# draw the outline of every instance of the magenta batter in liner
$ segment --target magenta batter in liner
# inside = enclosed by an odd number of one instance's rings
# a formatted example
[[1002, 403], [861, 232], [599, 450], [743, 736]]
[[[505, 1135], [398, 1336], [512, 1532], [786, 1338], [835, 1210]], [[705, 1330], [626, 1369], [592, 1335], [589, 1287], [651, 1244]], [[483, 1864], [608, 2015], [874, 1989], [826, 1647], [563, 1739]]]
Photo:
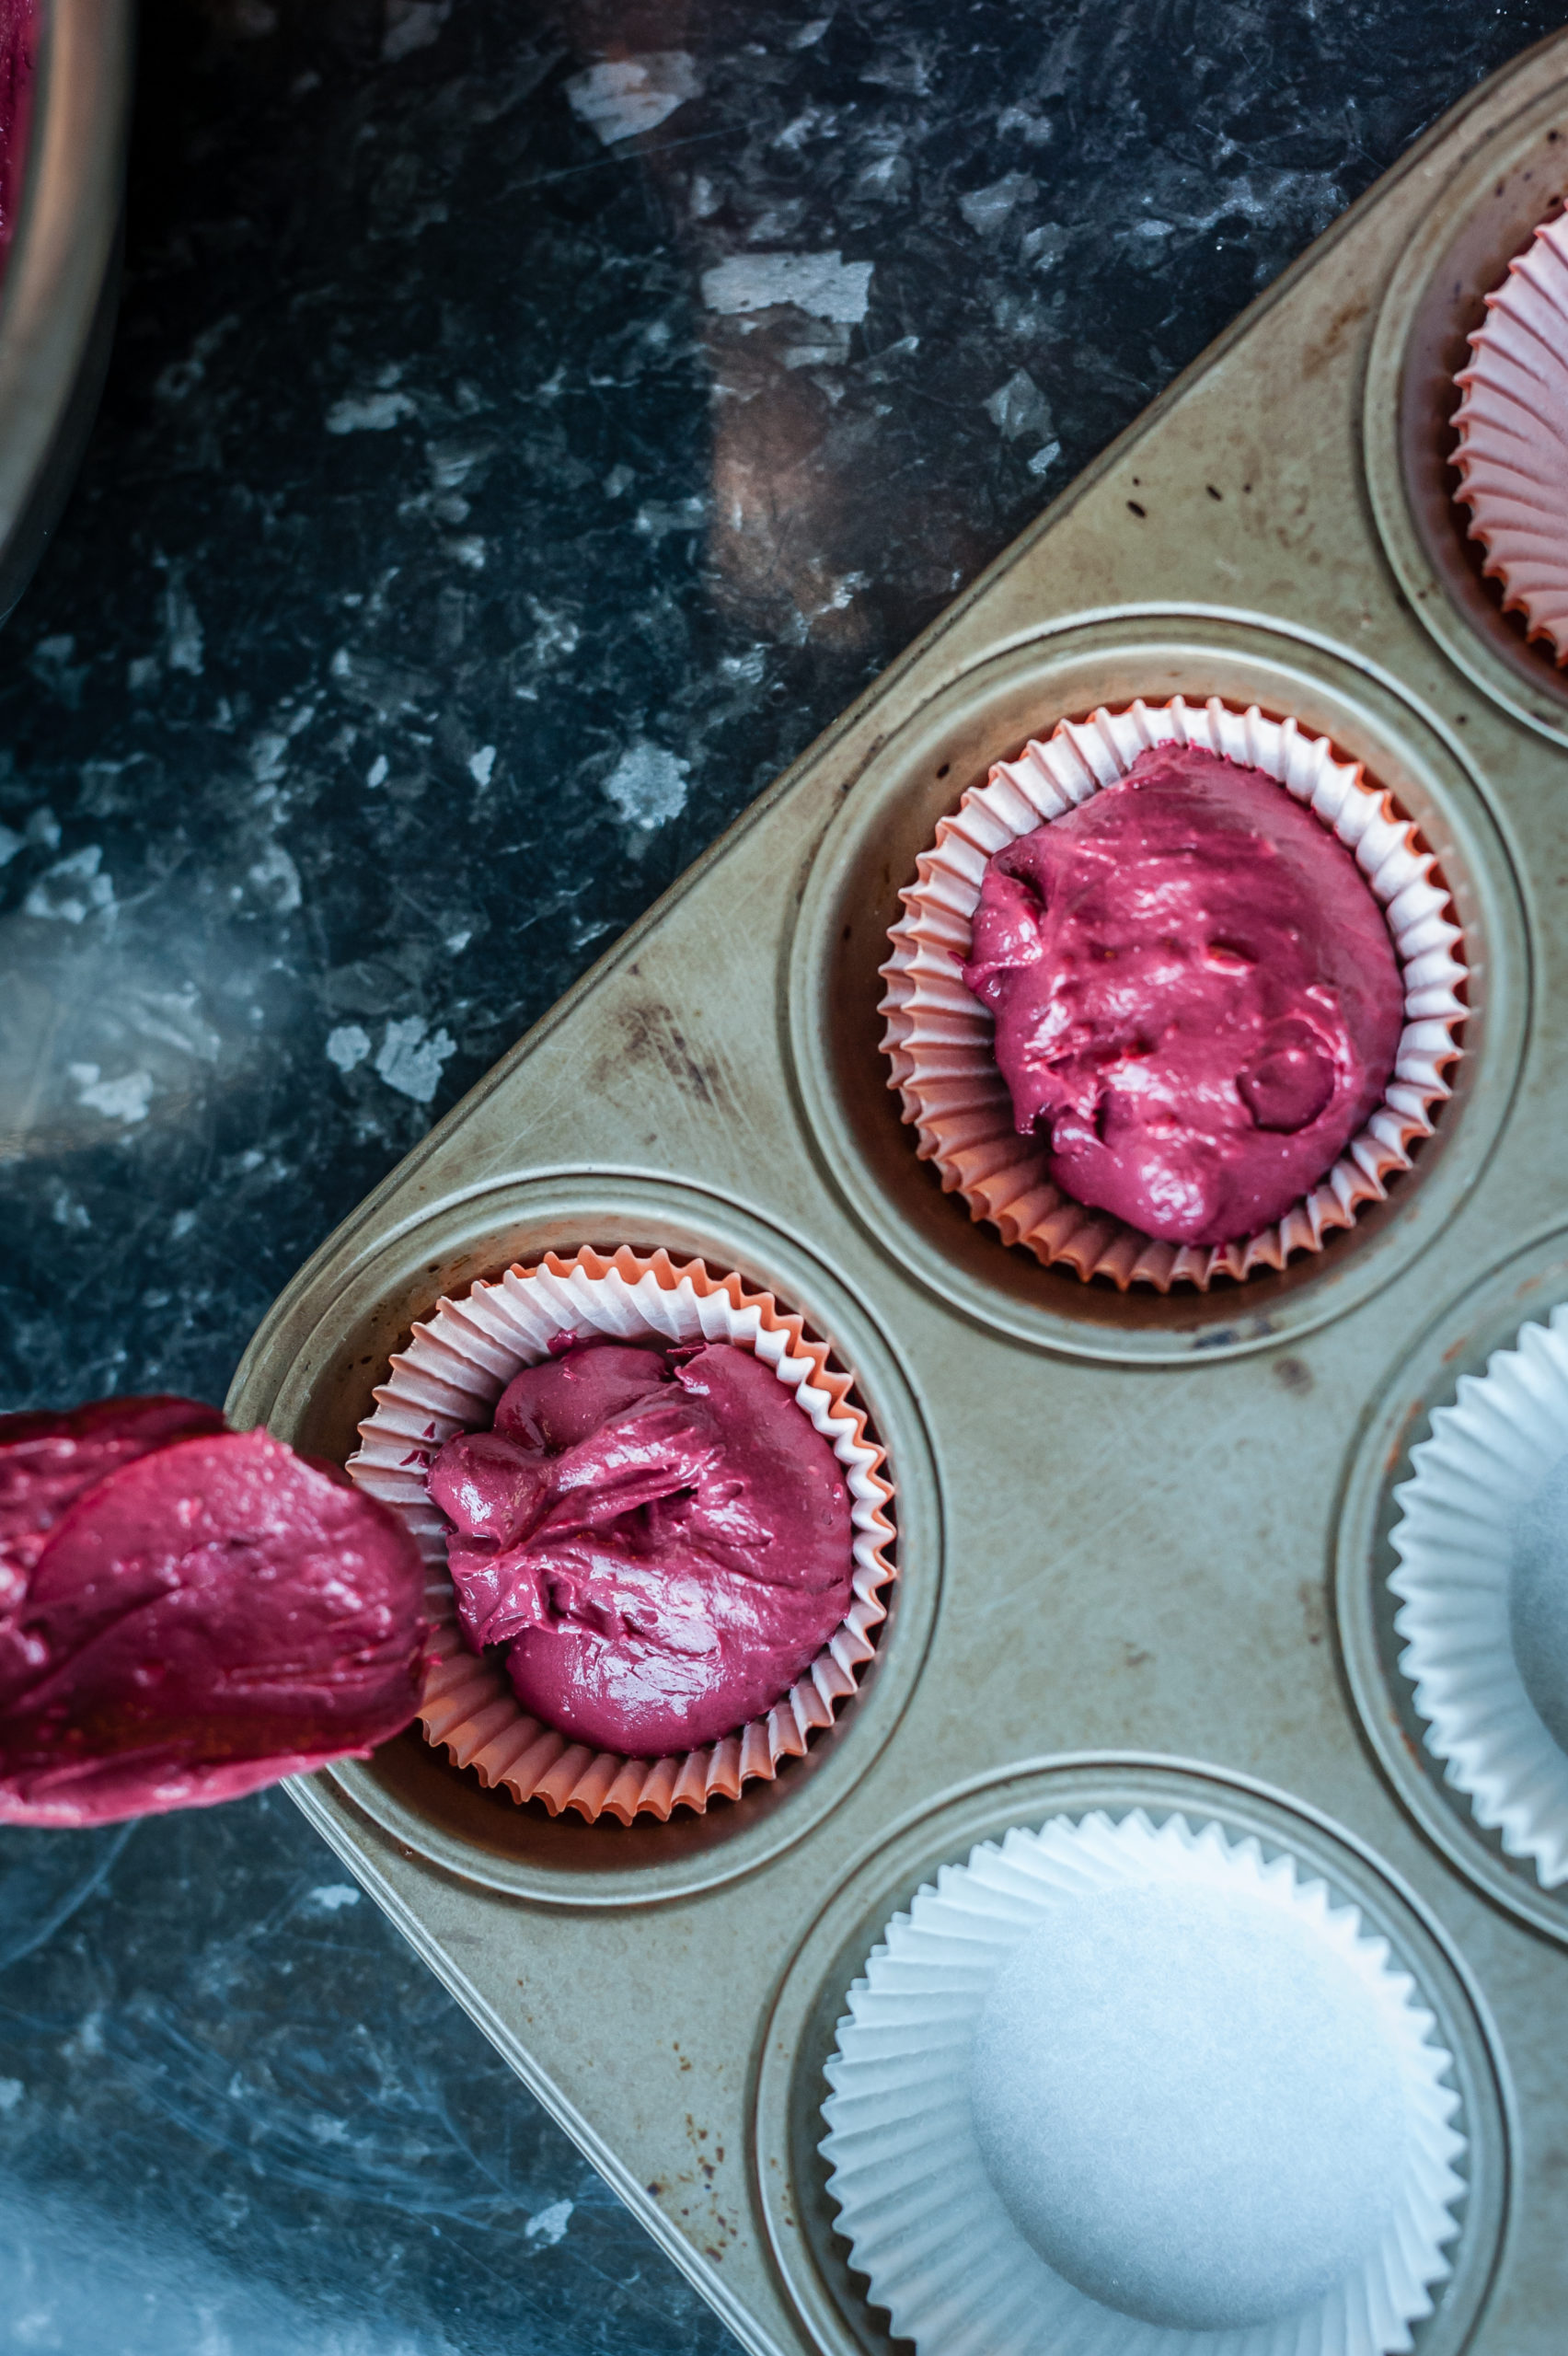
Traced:
[[1381, 1198], [1435, 1122], [1464, 1014], [1462, 939], [1431, 857], [1387, 797], [1296, 722], [1178, 700], [1071, 722], [1003, 763], [940, 826], [890, 940], [883, 1047], [919, 1150], [973, 1213], [1048, 1265], [1160, 1289], [1280, 1267]]
[[1377, 1108], [1393, 1068], [1403, 1015], [1403, 990], [1387, 924], [1350, 851], [1265, 775], [1194, 746], [1154, 746], [1139, 756], [1126, 777], [993, 856], [983, 881], [964, 982], [997, 1017], [996, 1051], [1022, 1136], [1049, 1131], [1051, 1177], [1077, 1201], [1110, 1211], [1152, 1236], [1216, 1246], [1249, 1236], [1282, 1216], [1328, 1169]]
[[462, 1629], [474, 1652], [502, 1646], [509, 1680], [524, 1707], [560, 1732], [628, 1755], [653, 1756], [718, 1739], [772, 1707], [828, 1641], [852, 1603], [850, 1500], [833, 1449], [764, 1360], [727, 1341], [677, 1346], [564, 1336], [549, 1358], [515, 1375], [499, 1402], [492, 1429], [460, 1432], [446, 1441], [430, 1467], [427, 1492], [454, 1526], [448, 1554]]
[[852, 1701], [886, 1611], [894, 1498], [885, 1458], [827, 1345], [742, 1277], [622, 1249], [609, 1259], [590, 1249], [507, 1274], [439, 1304], [394, 1359], [349, 1471], [356, 1483], [398, 1513], [421, 1547], [436, 1632], [419, 1715], [428, 1739], [513, 1798], [626, 1821], [734, 1798], [753, 1778], [771, 1779]]

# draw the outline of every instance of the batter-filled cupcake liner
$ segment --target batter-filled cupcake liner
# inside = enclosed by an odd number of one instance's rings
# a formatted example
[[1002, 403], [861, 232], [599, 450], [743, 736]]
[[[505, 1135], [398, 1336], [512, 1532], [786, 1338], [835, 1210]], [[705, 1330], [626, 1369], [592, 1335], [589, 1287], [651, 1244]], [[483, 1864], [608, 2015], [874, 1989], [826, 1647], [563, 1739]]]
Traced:
[[[568, 1807], [588, 1819], [667, 1818], [677, 1805], [703, 1812], [713, 1797], [735, 1798], [750, 1779], [772, 1779], [858, 1690], [858, 1673], [874, 1652], [873, 1633], [887, 1614], [882, 1592], [896, 1575], [887, 1552], [895, 1535], [885, 1456], [851, 1396], [852, 1378], [834, 1364], [829, 1345], [807, 1334], [802, 1320], [731, 1274], [716, 1277], [700, 1261], [677, 1267], [663, 1251], [642, 1257], [624, 1247], [607, 1258], [590, 1249], [508, 1272], [438, 1306], [397, 1355], [347, 1469], [358, 1484], [399, 1512], [415, 1537], [431, 1574], [428, 1606], [434, 1626], [419, 1718], [429, 1740], [520, 1802], [539, 1798], [553, 1816]], [[853, 1535], [852, 1605], [825, 1647], [770, 1711], [713, 1743], [650, 1761], [595, 1750], [537, 1720], [517, 1702], [499, 1652], [476, 1657], [464, 1641], [446, 1564], [448, 1524], [426, 1494], [427, 1466], [453, 1433], [490, 1426], [502, 1390], [523, 1369], [547, 1359], [552, 1340], [569, 1333], [575, 1338], [734, 1344], [765, 1360], [835, 1450], [849, 1497]]]
[[[906, 912], [890, 932], [883, 1046], [906, 1121], [917, 1129], [919, 1157], [935, 1162], [945, 1191], [961, 1194], [971, 1214], [1049, 1265], [1161, 1291], [1282, 1268], [1295, 1252], [1318, 1250], [1407, 1170], [1450, 1091], [1445, 1072], [1460, 1052], [1455, 1034], [1465, 1015], [1462, 938], [1431, 854], [1386, 793], [1365, 781], [1361, 764], [1338, 759], [1328, 741], [1251, 710], [1239, 714], [1213, 697], [1201, 708], [1179, 699], [1163, 707], [1096, 711], [1088, 722], [1060, 722], [1050, 739], [993, 766], [986, 786], [970, 790], [918, 861], [918, 881], [900, 894]], [[1017, 1131], [1009, 1092], [993, 1053], [993, 1019], [963, 981], [985, 869], [995, 853], [1124, 777], [1142, 753], [1158, 745], [1195, 745], [1270, 775], [1351, 849], [1389, 924], [1405, 989], [1404, 1023], [1384, 1101], [1315, 1188], [1281, 1218], [1250, 1237], [1213, 1247], [1155, 1240], [1108, 1213], [1082, 1205], [1051, 1182], [1045, 1145]]]
[[[1459, 2097], [1442, 2079], [1452, 2066], [1410, 1976], [1391, 1963], [1388, 1944], [1285, 1854], [1266, 1860], [1256, 1840], [1231, 1841], [1216, 1822], [1197, 1827], [1175, 1814], [1158, 1827], [1137, 1809], [1117, 1822], [1101, 1810], [979, 1844], [962, 1866], [946, 1866], [892, 1923], [848, 1995], [823, 2111], [830, 2131], [821, 2146], [856, 2271], [869, 2278], [870, 2299], [922, 2356], [1384, 2356], [1412, 2348], [1411, 2324], [1432, 2311], [1431, 2287], [1452, 2272], [1445, 2249], [1460, 2230], [1450, 2210], [1467, 2189], [1454, 2168], [1466, 2142], [1451, 2123]], [[1402, 2163], [1369, 2255], [1348, 2277], [1281, 2320], [1203, 2329], [1149, 2321], [1088, 2294], [1045, 2261], [1014, 2222], [987, 2172], [974, 2122], [971, 2079], [976, 2035], [990, 1990], [1022, 1944], [1068, 1920], [1067, 1909], [1099, 1894], [1155, 1887], [1260, 1901], [1284, 1917], [1314, 1958], [1326, 1946], [1368, 1999], [1401, 2104]], [[1135, 2153], [1141, 2122], [1125, 2120]]]
[[1464, 395], [1454, 421], [1460, 439], [1453, 460], [1462, 478], [1457, 499], [1470, 509], [1469, 531], [1486, 551], [1484, 573], [1502, 584], [1504, 609], [1524, 614], [1529, 638], [1549, 640], [1558, 664], [1568, 664], [1568, 216], [1561, 214], [1538, 227], [1529, 249], [1511, 260], [1505, 283], [1486, 296], [1486, 323], [1470, 337], [1472, 359], [1455, 379]]
[[1451, 1785], [1466, 1795], [1477, 1823], [1498, 1833], [1506, 1854], [1529, 1859], [1543, 1888], [1568, 1883], [1568, 1311], [1555, 1310], [1548, 1324], [1526, 1323], [1514, 1347], [1493, 1354], [1483, 1377], [1460, 1377], [1456, 1403], [1433, 1412], [1431, 1437], [1412, 1450], [1413, 1475], [1394, 1493], [1402, 1515], [1390, 1538], [1401, 1565], [1388, 1583], [1401, 1603], [1393, 1624], [1405, 1642], [1399, 1667], [1412, 1681], [1427, 1746]]

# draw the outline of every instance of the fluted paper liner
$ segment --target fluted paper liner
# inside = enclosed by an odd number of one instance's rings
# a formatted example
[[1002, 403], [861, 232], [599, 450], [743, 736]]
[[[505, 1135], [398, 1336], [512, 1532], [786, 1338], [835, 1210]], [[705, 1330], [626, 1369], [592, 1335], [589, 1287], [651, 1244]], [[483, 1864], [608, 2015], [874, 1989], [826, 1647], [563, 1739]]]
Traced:
[[[1173, 1815], [1158, 1827], [1137, 1809], [1117, 1822], [1101, 1810], [979, 1844], [962, 1866], [946, 1866], [892, 1923], [850, 1991], [822, 2113], [831, 2130], [821, 2145], [855, 2269], [870, 2278], [870, 2298], [923, 2356], [1386, 2356], [1412, 2347], [1409, 2324], [1432, 2311], [1428, 2287], [1452, 2271], [1444, 2248], [1459, 2231], [1449, 2207], [1467, 2189], [1452, 2165], [1466, 2146], [1451, 2123], [1459, 2097], [1440, 2081], [1451, 2064], [1410, 1976], [1391, 1963], [1387, 1941], [1367, 1934], [1354, 1905], [1334, 1902], [1321, 1879], [1306, 1879], [1287, 1854], [1266, 1860], [1258, 1842]], [[1195, 2331], [1146, 2322], [1092, 2300], [1053, 2269], [1018, 2230], [986, 2172], [972, 2120], [969, 2083], [974, 2036], [992, 1984], [1020, 1942], [1076, 1900], [1111, 1888], [1157, 1884], [1253, 1895], [1297, 1920], [1303, 1938], [1325, 1941], [1355, 1972], [1381, 2012], [1406, 2101], [1408, 2164], [1375, 2254], [1358, 2273], [1283, 2323]]]
[[[970, 790], [918, 861], [918, 882], [900, 894], [906, 912], [890, 933], [883, 1046], [906, 1121], [917, 1128], [919, 1157], [935, 1161], [945, 1192], [959, 1191], [972, 1214], [1046, 1264], [1164, 1292], [1180, 1281], [1205, 1290], [1218, 1276], [1240, 1280], [1259, 1268], [1280, 1269], [1296, 1251], [1317, 1251], [1406, 1169], [1449, 1091], [1444, 1072], [1460, 1052], [1454, 1033], [1464, 1017], [1461, 937], [1430, 853], [1386, 793], [1365, 781], [1361, 764], [1338, 760], [1326, 739], [1211, 698], [1202, 708], [1178, 699], [1165, 706], [1097, 710], [1089, 722], [1060, 722], [1048, 743], [1031, 742], [1018, 759], [995, 764], [984, 787]], [[1281, 1219], [1251, 1237], [1211, 1248], [1154, 1240], [1108, 1213], [1081, 1205], [1050, 1181], [1045, 1146], [1017, 1132], [1009, 1092], [994, 1057], [992, 1017], [962, 979], [985, 870], [991, 855], [1124, 777], [1145, 750], [1160, 744], [1198, 746], [1264, 771], [1351, 849], [1389, 923], [1405, 988], [1405, 1021], [1385, 1100], [1322, 1180]]]
[[1529, 638], [1550, 640], [1558, 664], [1568, 664], [1568, 215], [1539, 225], [1529, 249], [1511, 261], [1505, 282], [1486, 296], [1487, 322], [1469, 339], [1472, 358], [1456, 378], [1463, 397], [1455, 420], [1459, 440], [1454, 459], [1462, 479], [1456, 497], [1470, 510], [1469, 531], [1486, 549], [1484, 573], [1502, 583], [1504, 608], [1526, 616]]
[[1509, 1623], [1517, 1523], [1544, 1480], [1568, 1455], [1568, 1304], [1554, 1311], [1549, 1324], [1526, 1323], [1514, 1347], [1493, 1353], [1483, 1377], [1462, 1376], [1455, 1403], [1434, 1411], [1431, 1438], [1412, 1449], [1413, 1477], [1394, 1492], [1402, 1515], [1390, 1538], [1401, 1565], [1388, 1583], [1402, 1603], [1393, 1624], [1406, 1644], [1399, 1666], [1412, 1682], [1428, 1750], [1444, 1764], [1445, 1780], [1467, 1796], [1477, 1823], [1498, 1833], [1506, 1854], [1532, 1860], [1539, 1881], [1549, 1889], [1568, 1881], [1568, 1758], [1542, 1720], [1521, 1677]]
[[[359, 1485], [398, 1511], [415, 1537], [430, 1573], [429, 1609], [434, 1626], [419, 1718], [428, 1738], [489, 1787], [502, 1786], [519, 1802], [538, 1797], [552, 1815], [571, 1807], [591, 1821], [605, 1813], [628, 1824], [640, 1813], [666, 1820], [676, 1805], [702, 1812], [714, 1796], [734, 1799], [751, 1778], [773, 1778], [858, 1689], [858, 1672], [873, 1654], [872, 1634], [887, 1614], [882, 1593], [896, 1574], [885, 1553], [894, 1536], [884, 1455], [850, 1395], [853, 1379], [832, 1363], [832, 1351], [767, 1294], [749, 1291], [736, 1274], [715, 1277], [700, 1261], [677, 1267], [663, 1251], [644, 1258], [623, 1247], [609, 1259], [587, 1248], [567, 1261], [553, 1254], [441, 1303], [398, 1355], [347, 1470]], [[518, 1372], [547, 1358], [551, 1339], [567, 1332], [575, 1337], [732, 1343], [762, 1357], [835, 1449], [849, 1496], [853, 1531], [852, 1606], [811, 1668], [768, 1712], [719, 1740], [687, 1752], [647, 1761], [594, 1750], [531, 1716], [517, 1701], [498, 1652], [477, 1657], [464, 1642], [446, 1563], [448, 1524], [426, 1495], [426, 1469], [442, 1444], [458, 1430], [490, 1427], [500, 1394]]]

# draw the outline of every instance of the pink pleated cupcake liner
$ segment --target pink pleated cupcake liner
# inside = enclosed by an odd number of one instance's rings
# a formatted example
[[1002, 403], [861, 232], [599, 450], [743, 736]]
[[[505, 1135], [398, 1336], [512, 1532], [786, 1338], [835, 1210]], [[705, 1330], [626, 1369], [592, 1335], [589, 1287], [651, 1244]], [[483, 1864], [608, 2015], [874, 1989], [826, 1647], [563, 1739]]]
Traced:
[[[854, 1694], [887, 1609], [882, 1594], [897, 1574], [887, 1553], [895, 1537], [886, 1460], [830, 1350], [768, 1294], [749, 1290], [737, 1274], [714, 1276], [700, 1261], [676, 1266], [663, 1251], [642, 1257], [624, 1247], [609, 1258], [588, 1249], [479, 1283], [459, 1299], [443, 1300], [397, 1355], [347, 1469], [358, 1484], [399, 1513], [416, 1539], [430, 1573], [429, 1608], [433, 1628], [419, 1717], [427, 1738], [490, 1788], [504, 1788], [519, 1802], [539, 1798], [552, 1816], [570, 1807], [590, 1821], [607, 1814], [627, 1824], [642, 1814], [665, 1821], [677, 1806], [702, 1813], [715, 1796], [734, 1800], [752, 1779], [772, 1780]], [[836, 1451], [849, 1496], [853, 1533], [852, 1605], [826, 1646], [774, 1707], [715, 1743], [648, 1761], [592, 1749], [533, 1717], [516, 1699], [499, 1654], [475, 1655], [464, 1641], [446, 1562], [448, 1524], [426, 1494], [427, 1466], [454, 1432], [489, 1427], [502, 1390], [521, 1370], [546, 1358], [552, 1338], [570, 1332], [575, 1338], [732, 1343], [764, 1358]]]
[[1470, 509], [1470, 534], [1486, 549], [1484, 573], [1502, 583], [1504, 609], [1524, 614], [1530, 638], [1549, 641], [1558, 664], [1568, 664], [1568, 216], [1561, 215], [1537, 228], [1530, 248], [1511, 261], [1505, 282], [1486, 296], [1487, 322], [1470, 338], [1472, 360], [1456, 377], [1463, 396], [1455, 422], [1460, 441], [1453, 460], [1462, 478], [1457, 499]]
[[[1445, 1073], [1461, 1051], [1454, 1034], [1465, 1018], [1462, 938], [1431, 854], [1387, 793], [1366, 780], [1361, 764], [1339, 759], [1327, 739], [1212, 698], [1200, 707], [1178, 699], [1164, 706], [1097, 710], [1087, 722], [1060, 722], [1047, 743], [1030, 742], [1018, 759], [994, 764], [985, 786], [969, 791], [917, 863], [917, 883], [900, 893], [905, 913], [890, 933], [883, 1046], [905, 1121], [917, 1129], [919, 1157], [935, 1162], [945, 1191], [960, 1193], [971, 1214], [1047, 1265], [1161, 1292], [1282, 1268], [1296, 1252], [1318, 1252], [1408, 1169], [1450, 1091]], [[1157, 1240], [1068, 1195], [1049, 1179], [1045, 1146], [1017, 1132], [1009, 1093], [994, 1057], [992, 1018], [962, 979], [986, 865], [996, 852], [1124, 777], [1142, 753], [1159, 744], [1198, 746], [1264, 771], [1351, 849], [1388, 920], [1405, 987], [1405, 1022], [1385, 1100], [1318, 1185], [1278, 1221], [1247, 1238], [1211, 1248]]]

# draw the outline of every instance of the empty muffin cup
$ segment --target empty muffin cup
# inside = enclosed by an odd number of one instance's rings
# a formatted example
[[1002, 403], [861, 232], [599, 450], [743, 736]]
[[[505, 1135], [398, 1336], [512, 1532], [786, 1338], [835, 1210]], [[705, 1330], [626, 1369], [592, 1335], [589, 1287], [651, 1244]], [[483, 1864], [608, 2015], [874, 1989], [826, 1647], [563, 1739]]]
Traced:
[[1357, 1911], [1283, 1856], [1174, 1814], [1158, 1825], [1137, 1809], [1117, 1821], [1101, 1810], [982, 1843], [894, 1919], [850, 1992], [828, 2079], [824, 2153], [855, 2269], [919, 2356], [1378, 2356], [1412, 2346], [1409, 2326], [1432, 2311], [1431, 2287], [1447, 2276], [1464, 2142], [1434, 2017]]
[[1486, 323], [1469, 338], [1472, 358], [1455, 378], [1463, 395], [1454, 421], [1459, 442], [1453, 459], [1462, 479], [1457, 497], [1470, 511], [1469, 532], [1485, 549], [1484, 573], [1502, 586], [1504, 610], [1523, 614], [1529, 639], [1549, 641], [1558, 665], [1568, 664], [1568, 217], [1561, 214], [1538, 227], [1528, 250], [1512, 260], [1504, 283], [1486, 295]]
[[1431, 1437], [1412, 1449], [1412, 1476], [1393, 1493], [1402, 1514], [1390, 1537], [1401, 1565], [1388, 1584], [1401, 1601], [1393, 1624], [1405, 1642], [1399, 1667], [1412, 1682], [1427, 1749], [1443, 1765], [1446, 1782], [1467, 1796], [1477, 1824], [1497, 1832], [1507, 1855], [1530, 1861], [1544, 1888], [1568, 1883], [1568, 1311], [1565, 1304], [1546, 1323], [1526, 1323], [1514, 1347], [1493, 1354], [1483, 1376], [1460, 1377], [1456, 1403], [1433, 1411]]
[[[702, 1813], [714, 1796], [734, 1799], [752, 1778], [772, 1779], [857, 1691], [859, 1672], [874, 1653], [873, 1633], [886, 1616], [894, 1492], [882, 1449], [851, 1396], [852, 1378], [834, 1363], [831, 1349], [767, 1294], [748, 1289], [737, 1274], [715, 1276], [699, 1261], [677, 1267], [663, 1251], [643, 1257], [624, 1247], [608, 1258], [588, 1248], [478, 1284], [461, 1298], [442, 1300], [393, 1361], [347, 1470], [360, 1485], [400, 1512], [418, 1541], [431, 1575], [430, 1610], [436, 1625], [419, 1715], [427, 1738], [519, 1802], [539, 1798], [553, 1816], [568, 1807], [590, 1820], [607, 1814], [627, 1824], [641, 1814], [665, 1820], [678, 1805]], [[834, 1450], [848, 1496], [852, 1558], [849, 1609], [824, 1648], [770, 1708], [720, 1738], [658, 1758], [630, 1758], [571, 1738], [522, 1707], [497, 1652], [474, 1653], [464, 1640], [447, 1561], [449, 1526], [426, 1492], [427, 1470], [444, 1443], [459, 1432], [490, 1430], [502, 1392], [525, 1369], [541, 1365], [564, 1345], [653, 1341], [668, 1347], [728, 1343], [761, 1359]]]
[[[1360, 764], [1338, 758], [1327, 740], [1252, 710], [1238, 714], [1215, 698], [1200, 708], [1179, 698], [1164, 707], [1097, 711], [1089, 722], [1060, 722], [1048, 743], [1031, 742], [1016, 760], [1000, 762], [940, 826], [890, 937], [883, 1046], [905, 1120], [917, 1129], [919, 1156], [934, 1162], [945, 1191], [958, 1191], [973, 1216], [1050, 1265], [1159, 1290], [1280, 1269], [1296, 1252], [1317, 1252], [1406, 1170], [1449, 1092], [1446, 1071], [1460, 1052], [1455, 1034], [1465, 1017], [1463, 941], [1432, 856], [1385, 792], [1366, 781]], [[1229, 1242], [1193, 1244], [1155, 1238], [1067, 1195], [1048, 1174], [1049, 1141], [1018, 1131], [1010, 1093], [996, 1061], [992, 1017], [964, 982], [983, 881], [991, 857], [1125, 778], [1140, 756], [1155, 746], [1194, 747], [1267, 775], [1350, 850], [1387, 922], [1405, 997], [1395, 1059], [1381, 1103], [1308, 1195], [1268, 1226]]]

